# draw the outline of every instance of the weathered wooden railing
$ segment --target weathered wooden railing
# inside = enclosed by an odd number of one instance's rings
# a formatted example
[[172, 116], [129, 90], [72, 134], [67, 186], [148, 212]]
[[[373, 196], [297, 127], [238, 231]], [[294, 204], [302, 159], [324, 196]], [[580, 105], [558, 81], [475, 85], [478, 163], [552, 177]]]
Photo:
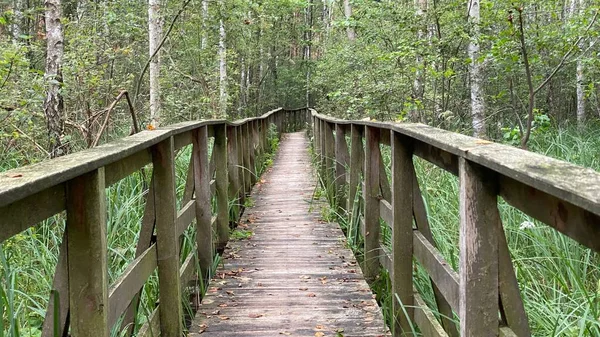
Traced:
[[[308, 120], [307, 109], [291, 110], [276, 109], [260, 117], [231, 122], [220, 120], [188, 122], [144, 132], [95, 148], [38, 164], [0, 173], [0, 243], [50, 217], [66, 210], [66, 228], [43, 330], [43, 336], [66, 336], [70, 320], [70, 332], [73, 337], [107, 336], [123, 316], [122, 327], [133, 321], [141, 288], [158, 267], [159, 304], [146, 325], [141, 329], [137, 336], [157, 336], [180, 337], [183, 331], [182, 288], [198, 275], [206, 275], [212, 264], [215, 249], [222, 248], [228, 240], [230, 224], [236, 222], [246, 194], [256, 181], [255, 165], [267, 147], [269, 127], [275, 124], [277, 132], [303, 128]], [[106, 188], [148, 165], [152, 164], [152, 174], [135, 258], [113, 284], [108, 285], [106, 221]], [[175, 166], [175, 153], [191, 143], [193, 148], [181, 208], [177, 210]], [[180, 261], [180, 237], [195, 219], [196, 223], [196, 248]], [[212, 156], [209, 160], [209, 137], [213, 137]], [[212, 214], [211, 199], [216, 203], [216, 214]]]
[[[367, 278], [377, 277], [382, 266], [389, 271], [393, 290], [406, 310], [406, 315], [397, 300], [393, 300], [396, 319], [395, 335], [411, 334], [406, 316], [419, 327], [424, 336], [456, 336], [471, 337], [502, 336], [531, 336], [498, 209], [498, 195], [514, 207], [539, 220], [597, 252], [600, 248], [600, 173], [526, 151], [418, 124], [400, 124], [341, 120], [318, 114], [313, 109], [312, 114], [315, 153], [320, 159], [320, 170], [327, 186], [335, 186], [336, 203], [341, 210], [351, 210], [359, 187], [363, 187], [361, 221], [364, 240], [364, 273]], [[455, 271], [436, 248], [413, 164], [414, 155], [434, 164], [460, 178], [460, 245], [459, 272]], [[419, 262], [431, 279], [437, 306], [432, 311], [413, 286], [413, 259]], [[392, 251], [388, 250], [380, 241], [380, 218], [392, 229]], [[391, 184], [388, 179], [381, 153], [381, 145], [391, 146]], [[455, 313], [459, 316], [460, 333], [453, 321]], [[351, 142], [348, 148], [347, 136]]]

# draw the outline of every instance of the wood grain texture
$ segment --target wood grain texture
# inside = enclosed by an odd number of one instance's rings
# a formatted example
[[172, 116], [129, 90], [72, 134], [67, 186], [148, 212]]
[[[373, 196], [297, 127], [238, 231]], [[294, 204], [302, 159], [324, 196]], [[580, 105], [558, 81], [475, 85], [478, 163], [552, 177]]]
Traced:
[[224, 260], [211, 284], [193, 323], [188, 336], [202, 337], [229, 336], [314, 336], [318, 332], [322, 332], [327, 336], [335, 336], [338, 329], [345, 336], [390, 336], [384, 324], [381, 312], [372, 295], [350, 250], [345, 247], [343, 234], [336, 224], [322, 222], [319, 218], [321, 205], [311, 200], [316, 181], [311, 171], [307, 140], [302, 132], [285, 135], [273, 167], [264, 176], [265, 183], [251, 195], [256, 205], [247, 209], [241, 221], [241, 229], [252, 232], [252, 238], [230, 241], [224, 254]]
[[380, 193], [380, 175], [379, 173], [381, 157], [379, 139], [380, 139], [380, 130], [372, 127], [366, 127], [365, 132], [366, 145], [365, 150], [364, 173], [364, 190], [363, 194], [364, 200], [364, 213], [365, 225], [364, 248], [364, 269], [365, 277], [370, 281], [374, 280], [379, 274], [379, 258], [380, 252], [379, 248], [380, 230], [380, 220], [379, 201], [382, 197]]
[[497, 199], [493, 184], [495, 176], [480, 166], [461, 158], [459, 162], [460, 192], [460, 253], [459, 298], [460, 335], [464, 337], [494, 337], [498, 335], [498, 314], [499, 310], [498, 275], [498, 218]]
[[71, 327], [71, 333], [73, 337], [95, 336], [108, 337], [109, 330], [107, 325], [108, 295], [107, 243], [106, 230], [106, 203], [104, 167], [73, 179], [67, 183], [67, 222], [66, 227], [68, 250], [68, 269]]
[[[392, 274], [392, 292], [401, 302], [400, 306], [396, 300], [393, 301], [394, 312], [397, 317], [394, 332], [394, 336], [401, 336], [411, 332], [410, 323], [413, 319], [414, 310], [413, 309], [414, 301], [412, 288], [413, 280], [413, 187], [413, 172], [412, 151], [409, 139], [392, 131], [391, 132], [392, 178], [391, 190], [392, 194], [392, 241], [393, 265]], [[406, 311], [406, 315], [401, 314]], [[404, 306], [404, 311], [401, 306]]]

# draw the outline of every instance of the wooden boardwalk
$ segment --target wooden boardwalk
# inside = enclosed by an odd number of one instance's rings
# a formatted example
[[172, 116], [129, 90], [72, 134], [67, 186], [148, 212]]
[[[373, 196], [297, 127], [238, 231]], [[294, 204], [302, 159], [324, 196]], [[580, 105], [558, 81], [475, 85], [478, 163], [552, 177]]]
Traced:
[[284, 134], [279, 152], [272, 168], [261, 179], [251, 196], [255, 206], [247, 208], [240, 222], [240, 229], [251, 232], [252, 236], [246, 240], [232, 237], [224, 253], [223, 264], [217, 272], [191, 326], [188, 336], [389, 336], [389, 332], [384, 323], [382, 315], [351, 251], [345, 247], [345, 238], [337, 224], [320, 221], [321, 204], [312, 201], [316, 180], [312, 171], [308, 149], [309, 142], [304, 133]]

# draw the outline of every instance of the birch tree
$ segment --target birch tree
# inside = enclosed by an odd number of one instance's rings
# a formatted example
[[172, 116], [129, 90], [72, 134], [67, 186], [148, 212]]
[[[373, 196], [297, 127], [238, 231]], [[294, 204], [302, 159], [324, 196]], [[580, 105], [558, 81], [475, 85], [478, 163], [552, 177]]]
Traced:
[[47, 83], [46, 92], [46, 96], [44, 102], [44, 111], [47, 127], [49, 139], [49, 151], [51, 158], [57, 157], [66, 153], [66, 149], [62, 143], [62, 138], [65, 120], [64, 113], [63, 98], [60, 91], [62, 84], [62, 68], [64, 49], [64, 35], [63, 26], [61, 20], [62, 15], [61, 0], [45, 0], [45, 23], [46, 29], [47, 51], [45, 73], [45, 79]]
[[415, 105], [412, 111], [411, 119], [414, 121], [419, 120], [423, 120], [423, 117], [421, 113], [424, 96], [425, 78], [424, 74], [425, 68], [425, 64], [421, 45], [425, 38], [427, 30], [427, 26], [425, 22], [425, 13], [427, 9], [427, 0], [415, 0], [416, 14], [418, 24], [417, 35], [417, 43], [416, 68], [415, 79], [413, 85], [413, 97]]
[[471, 30], [470, 39], [468, 47], [468, 54], [470, 61], [469, 69], [470, 81], [471, 111], [473, 134], [476, 137], [486, 137], [485, 112], [485, 103], [483, 86], [484, 78], [484, 73], [483, 63], [480, 59], [480, 47], [479, 43], [480, 37], [480, 0], [470, 0], [468, 4], [468, 15], [471, 26]]
[[151, 58], [149, 69], [149, 76], [150, 112], [151, 124], [154, 128], [160, 125], [161, 112], [160, 89], [160, 68], [161, 64], [160, 59], [160, 50], [158, 50], [160, 45], [162, 34], [162, 23], [160, 11], [160, 0], [149, 0], [148, 15], [149, 39], [149, 54]]
[[227, 75], [227, 57], [226, 38], [226, 34], [225, 25], [222, 17], [219, 22], [219, 47], [218, 51], [219, 59], [219, 103], [220, 117], [222, 118], [226, 117], [227, 113], [228, 94]]
[[354, 29], [352, 25], [351, 26], [352, 11], [352, 7], [350, 1], [351, 0], [343, 0], [343, 5], [345, 18], [348, 23], [346, 29], [347, 36], [350, 41], [354, 41], [356, 38], [356, 34]]
[[[576, 73], [576, 80], [577, 122], [579, 128], [583, 128], [585, 123], [586, 115], [585, 108], [586, 110], [585, 93], [585, 80], [584, 66], [582, 61], [582, 57], [577, 58]], [[573, 16], [579, 8], [579, 13], [583, 15], [585, 0], [572, 0], [572, 4]], [[581, 39], [578, 45], [578, 49], [582, 50], [585, 48], [583, 44], [583, 39]]]

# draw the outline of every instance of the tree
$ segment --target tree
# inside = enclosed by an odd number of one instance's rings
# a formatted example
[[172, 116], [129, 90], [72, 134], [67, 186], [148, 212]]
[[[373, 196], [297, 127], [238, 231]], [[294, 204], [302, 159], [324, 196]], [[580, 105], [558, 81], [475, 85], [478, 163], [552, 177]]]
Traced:
[[162, 36], [162, 22], [160, 6], [160, 0], [149, 0], [148, 5], [149, 50], [150, 59], [149, 74], [150, 114], [151, 124], [154, 128], [160, 125], [161, 113], [161, 105], [160, 74], [161, 61], [160, 56], [160, 47]]
[[67, 149], [62, 142], [62, 137], [64, 133], [64, 126], [65, 122], [63, 98], [61, 94], [61, 88], [63, 80], [62, 75], [62, 66], [64, 50], [64, 35], [62, 21], [62, 9], [60, 0], [45, 0], [45, 19], [47, 47], [45, 78], [47, 82], [46, 91], [46, 96], [44, 102], [44, 111], [49, 139], [49, 153], [52, 158], [60, 156], [65, 154]]
[[468, 54], [470, 61], [469, 69], [470, 81], [471, 103], [471, 112], [473, 132], [473, 136], [482, 138], [486, 136], [485, 113], [485, 102], [483, 86], [484, 84], [484, 65], [481, 59], [480, 50], [480, 0], [470, 0], [468, 4], [468, 14], [471, 25], [471, 31], [468, 49]]

